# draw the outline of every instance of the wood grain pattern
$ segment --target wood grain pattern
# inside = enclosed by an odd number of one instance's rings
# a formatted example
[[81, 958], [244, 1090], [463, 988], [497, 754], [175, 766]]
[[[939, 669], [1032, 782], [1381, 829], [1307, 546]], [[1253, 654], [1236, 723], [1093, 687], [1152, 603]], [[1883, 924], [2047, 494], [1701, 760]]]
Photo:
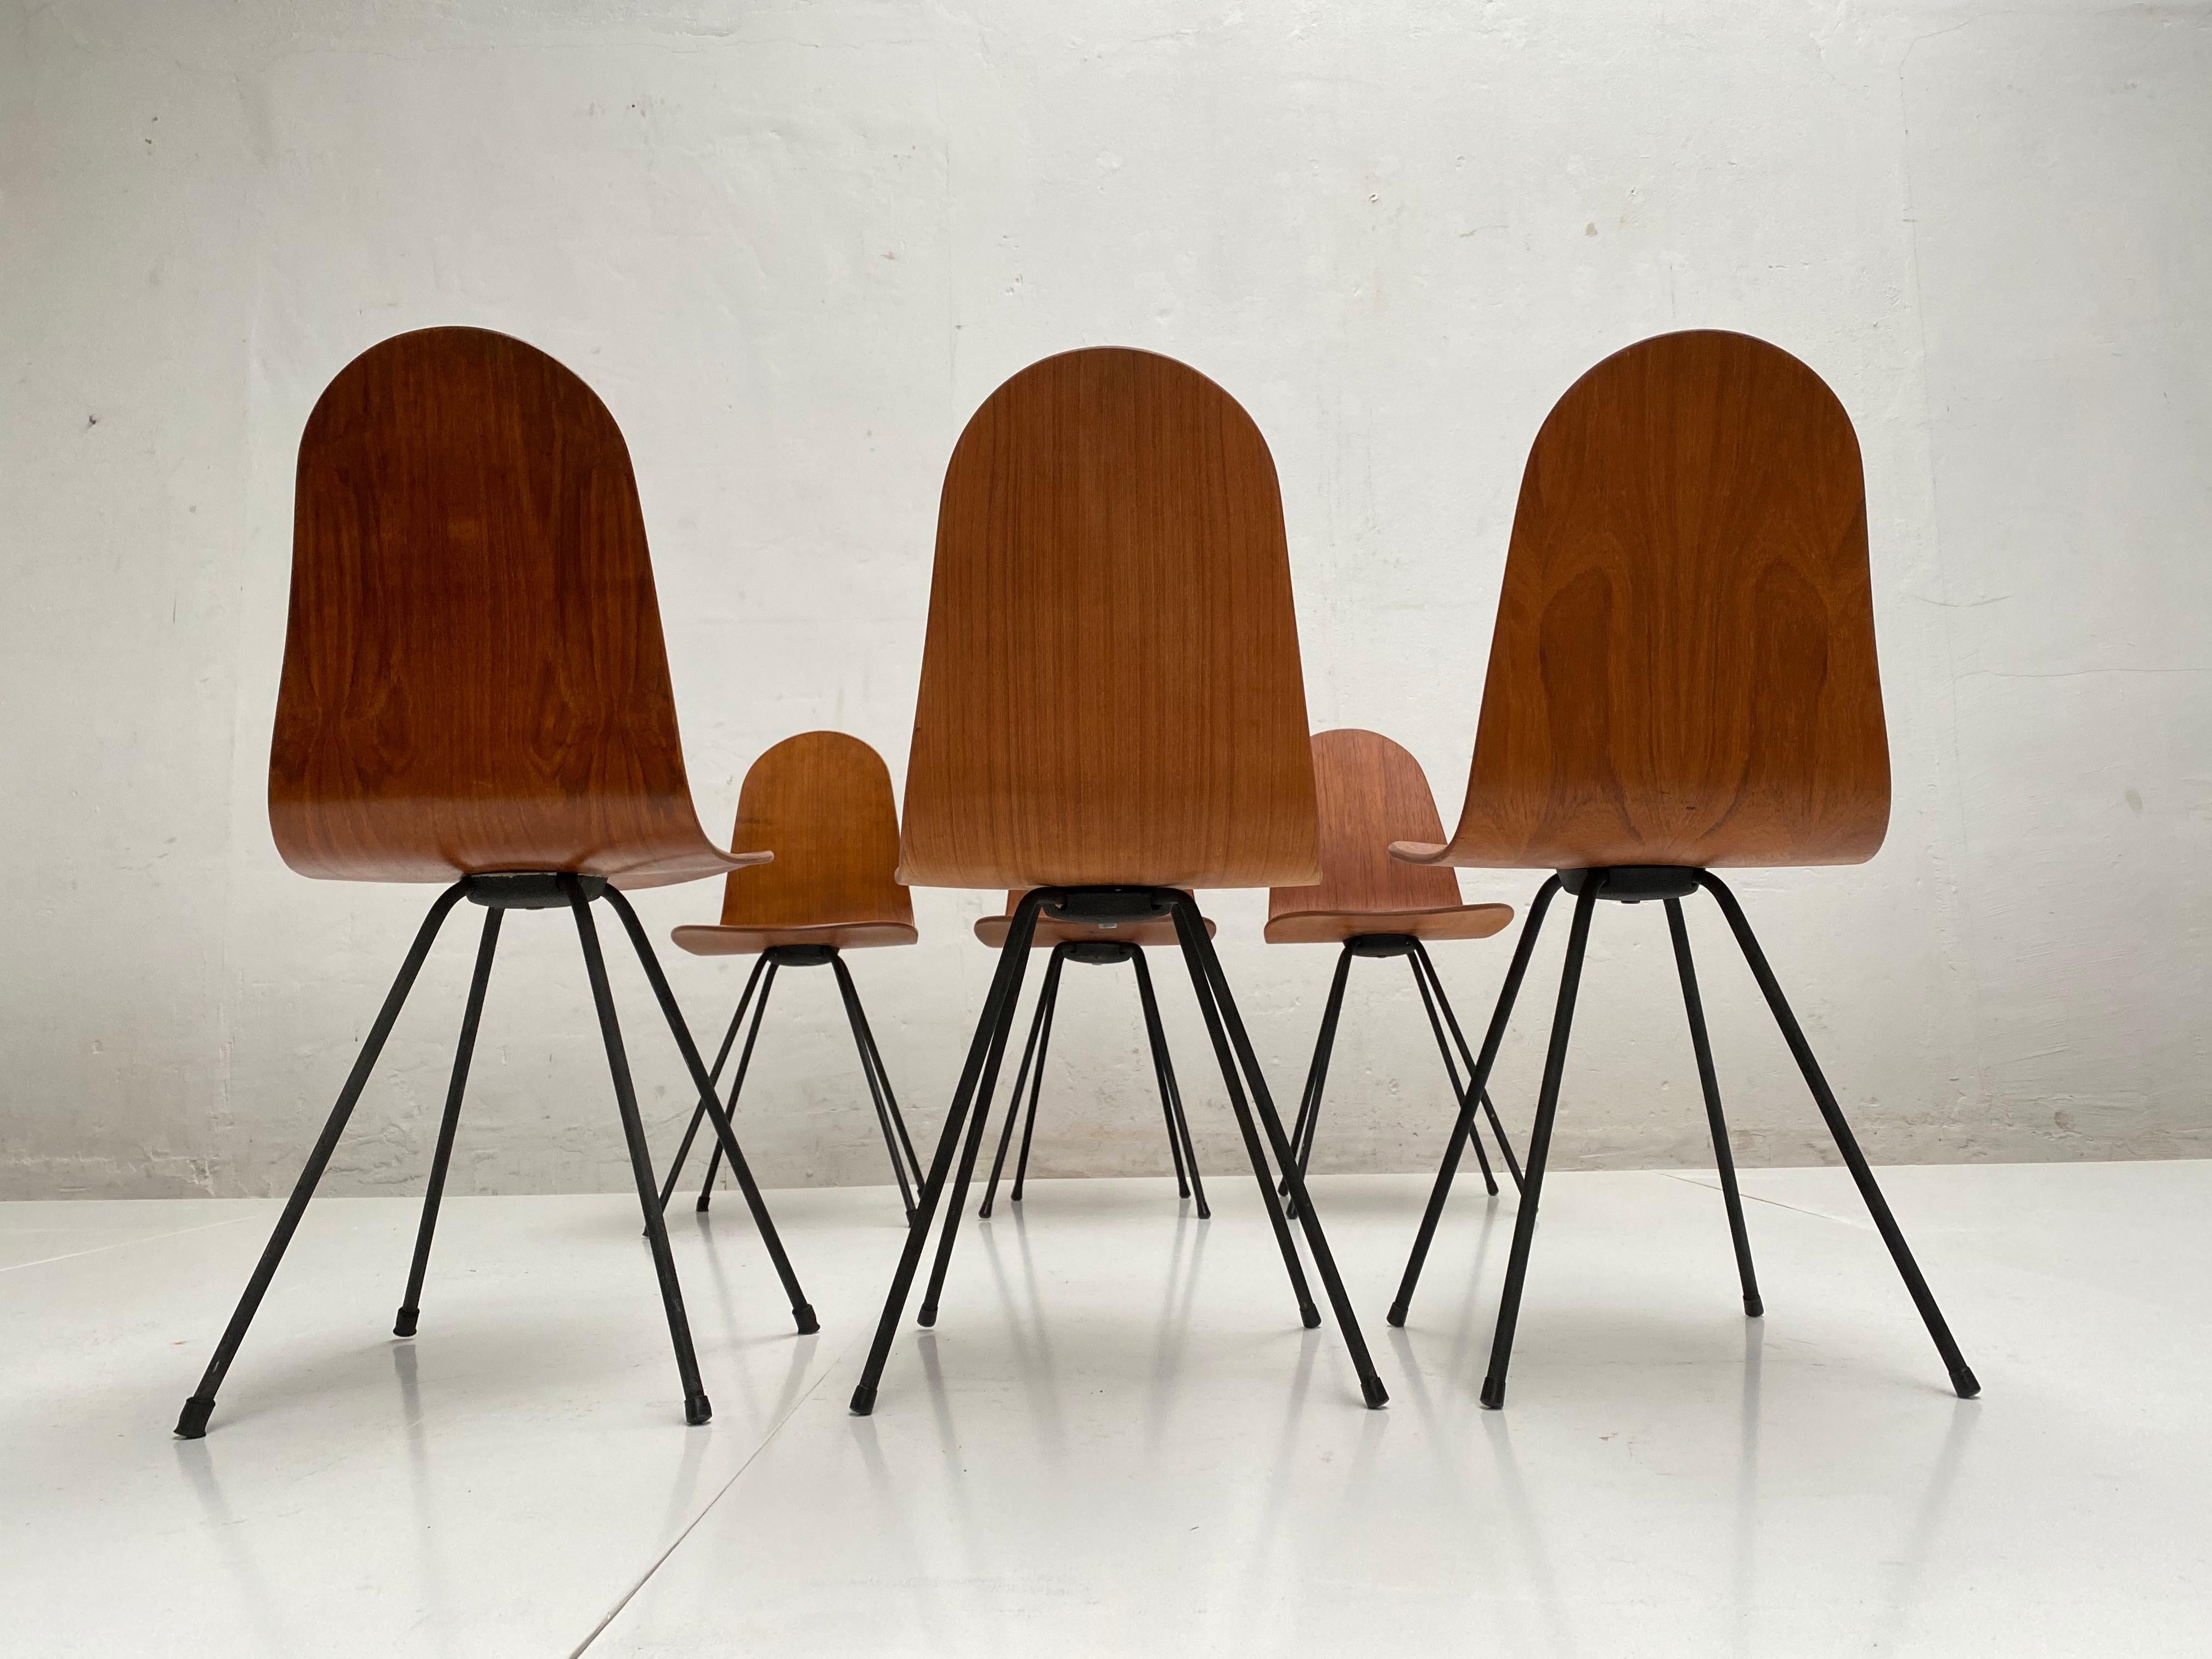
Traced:
[[1875, 653], [1862, 465], [1851, 422], [1836, 397], [1809, 368], [1778, 348], [1739, 334], [1698, 331], [1651, 338], [1604, 360], [1575, 384], [1547, 416], [1530, 453], [1511, 534], [1464, 811], [1449, 844], [1409, 839], [1395, 855], [1463, 866], [1570, 868], [1632, 864], [1702, 866], [1830, 865], [1864, 861], [1884, 839], [1889, 807], [1889, 766]]
[[1322, 879], [1316, 885], [1272, 887], [1264, 938], [1269, 943], [1336, 943], [1360, 934], [1399, 933], [1430, 939], [1476, 939], [1493, 935], [1511, 921], [1512, 907], [1498, 903], [1465, 904], [1451, 870], [1394, 860], [1387, 850], [1394, 839], [1442, 842], [1442, 823], [1425, 774], [1410, 752], [1382, 735], [1358, 728], [1319, 732], [1310, 739], [1319, 807]]
[[963, 433], [947, 469], [905, 805], [901, 878], [912, 885], [969, 887], [1121, 883], [1231, 888], [1314, 879], [1318, 874], [1314, 798], [1295, 617], [1276, 473], [1255, 423], [1221, 388], [1182, 363], [1138, 350], [1097, 348], [1052, 357], [1017, 374], [988, 398]]
[[[1035, 926], [1031, 948], [1041, 949], [1064, 943], [1119, 943], [1150, 947], [1175, 948], [1179, 945], [1172, 917], [1125, 921], [1111, 927], [1097, 923], [1059, 920], [1041, 915]], [[994, 950], [1004, 946], [1011, 925], [1012, 913], [1027, 890], [1017, 890], [1007, 892], [1006, 914], [980, 918], [974, 926], [976, 938]], [[1216, 936], [1216, 925], [1211, 918], [1200, 918], [1208, 939]]]
[[523, 343], [479, 329], [440, 328], [395, 337], [361, 355], [332, 380], [308, 419], [299, 451], [290, 611], [271, 750], [269, 794], [271, 830], [285, 862], [309, 877], [372, 881], [446, 882], [461, 872], [576, 871], [637, 888], [722, 874], [759, 856], [724, 854], [700, 830], [686, 781], [641, 507], [622, 434], [594, 393], [560, 363]]
[[847, 948], [912, 944], [916, 938], [909, 893], [893, 878], [900, 841], [890, 777], [883, 759], [866, 742], [841, 732], [817, 730], [787, 738], [765, 751], [749, 769], [744, 781], [731, 847], [734, 852], [771, 851], [775, 861], [763, 868], [735, 872], [727, 879], [720, 926], [678, 927], [673, 941], [687, 951], [703, 955], [752, 954], [778, 945], [821, 944]]

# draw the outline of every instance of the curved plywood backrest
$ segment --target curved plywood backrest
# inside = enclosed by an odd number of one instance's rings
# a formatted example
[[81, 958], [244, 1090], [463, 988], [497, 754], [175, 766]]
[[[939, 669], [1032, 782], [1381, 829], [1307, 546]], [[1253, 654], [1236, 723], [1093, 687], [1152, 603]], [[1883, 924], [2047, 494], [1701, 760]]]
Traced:
[[701, 833], [687, 786], [640, 504], [622, 434], [591, 389], [548, 355], [485, 330], [441, 328], [402, 335], [370, 349], [338, 374], [311, 413], [300, 446], [289, 620], [270, 758], [270, 815], [277, 847], [289, 866], [311, 877], [428, 882], [493, 870], [571, 870], [641, 886], [721, 873], [734, 866]]
[[1109, 883], [1233, 888], [1313, 879], [1317, 873], [1315, 805], [1294, 611], [1277, 479], [1265, 442], [1249, 417], [1221, 388], [1182, 363], [1138, 350], [1099, 348], [1054, 356], [1018, 374], [988, 398], [964, 429], [948, 466], [940, 507], [934, 574], [903, 818], [902, 878], [914, 885], [1006, 887]]
[[1392, 841], [1441, 842], [1442, 823], [1425, 776], [1417, 760], [1401, 746], [1371, 730], [1339, 729], [1316, 734], [1310, 740], [1319, 807], [1322, 880], [1313, 886], [1273, 886], [1269, 897], [1269, 917], [1297, 914], [1422, 910], [1455, 906], [1462, 902], [1457, 880], [1449, 869], [1413, 865], [1388, 855]]
[[1849, 416], [1818, 375], [1780, 349], [1739, 334], [1695, 331], [1650, 339], [1604, 360], [1574, 385], [1543, 422], [1524, 475], [1507, 560], [1464, 813], [1449, 848], [1407, 851], [1461, 865], [1569, 868], [1609, 865], [1780, 866], [1855, 863], [1872, 856], [1886, 833], [1889, 797], [1887, 749], [1876, 664], [1861, 459]]
[[721, 925], [750, 928], [806, 927], [913, 920], [910, 896], [894, 878], [900, 840], [890, 778], [884, 761], [868, 744], [838, 732], [816, 731], [789, 738], [762, 754], [745, 775], [731, 847], [733, 852], [771, 851], [775, 861], [760, 869], [735, 872], [726, 882]]

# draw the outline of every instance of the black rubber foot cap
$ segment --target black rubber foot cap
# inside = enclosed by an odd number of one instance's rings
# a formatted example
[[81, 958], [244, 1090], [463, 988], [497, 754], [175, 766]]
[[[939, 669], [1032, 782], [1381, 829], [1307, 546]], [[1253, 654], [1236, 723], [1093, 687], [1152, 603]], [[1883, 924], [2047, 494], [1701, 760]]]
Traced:
[[712, 1415], [712, 1407], [708, 1395], [702, 1392], [687, 1396], [684, 1407], [685, 1420], [689, 1426], [701, 1426], [709, 1422]]
[[924, 1328], [933, 1328], [937, 1319], [938, 1310], [934, 1304], [925, 1304], [917, 1311], [917, 1322]]
[[1201, 1220], [1210, 1220], [1212, 1216], [1210, 1206], [1201, 1202], [1197, 1210], [1198, 1218]]
[[1750, 1294], [1743, 1298], [1744, 1310], [1747, 1316], [1755, 1318], [1763, 1316], [1764, 1311], [1763, 1300], [1756, 1294]]
[[803, 1303], [794, 1305], [792, 1310], [798, 1333], [803, 1335], [816, 1334], [819, 1329], [819, 1323], [811, 1304]]
[[179, 1437], [192, 1439], [204, 1438], [216, 1402], [213, 1397], [195, 1395], [187, 1398], [173, 1431]]
[[1978, 1397], [1981, 1390], [1979, 1382], [1971, 1370], [1962, 1365], [1951, 1375], [1955, 1393], [1962, 1399], [1972, 1399]]
[[1300, 1309], [1303, 1325], [1308, 1329], [1318, 1328], [1322, 1322], [1317, 1308], [1309, 1304]]
[[1405, 1324], [1408, 1310], [1406, 1304], [1402, 1301], [1393, 1303], [1386, 1316], [1386, 1322], [1392, 1327], [1402, 1328]]
[[1486, 1376], [1480, 1390], [1480, 1401], [1484, 1409], [1495, 1410], [1502, 1409], [1504, 1395], [1504, 1385], [1498, 1379]]
[[705, 1213], [709, 1211], [710, 1204], [708, 1198], [702, 1194], [696, 1201], [695, 1205], [695, 1212], [698, 1213]]
[[403, 1307], [398, 1310], [392, 1332], [394, 1337], [410, 1338], [416, 1334], [418, 1327], [419, 1307]]
[[863, 1384], [856, 1387], [849, 1402], [848, 1410], [854, 1415], [866, 1416], [872, 1414], [878, 1391], [874, 1386]]
[[1362, 1381], [1362, 1393], [1369, 1409], [1380, 1409], [1387, 1404], [1389, 1397], [1385, 1387], [1378, 1377], [1370, 1377]]
[[979, 1208], [977, 1214], [979, 1219], [988, 1220], [992, 1218], [993, 1210], [991, 1203], [988, 1201]]

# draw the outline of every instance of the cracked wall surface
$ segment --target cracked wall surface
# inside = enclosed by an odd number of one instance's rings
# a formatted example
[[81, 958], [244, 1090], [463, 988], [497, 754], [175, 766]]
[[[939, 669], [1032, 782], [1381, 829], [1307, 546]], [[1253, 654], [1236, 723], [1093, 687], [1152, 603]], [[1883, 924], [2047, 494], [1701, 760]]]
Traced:
[[[2212, 783], [2212, 31], [2205, 6], [1701, 3], [945, 3], [435, 5], [86, 1], [0, 9], [0, 699], [7, 732], [0, 833], [15, 877], [0, 950], [0, 1195], [263, 1194], [289, 1183], [431, 893], [296, 878], [270, 846], [262, 788], [284, 615], [294, 450], [308, 406], [341, 364], [379, 337], [434, 322], [496, 326], [558, 354], [605, 398], [635, 455], [696, 794], [719, 832], [750, 759], [784, 735], [826, 725], [866, 738], [903, 778], [941, 468], [966, 414], [1011, 371], [1071, 345], [1125, 342], [1191, 361], [1253, 411], [1281, 472], [1315, 723], [1375, 726], [1413, 749], [1449, 811], [1463, 783], [1510, 513], [1525, 448], [1548, 404], [1592, 361], [1646, 333], [1718, 325], [1773, 338], [1829, 379], [1862, 436], [1897, 799], [1888, 845], [1863, 869], [1746, 874], [1738, 886], [1872, 1155], [1895, 1161], [2203, 1156]], [[452, 1191], [599, 1190], [629, 1180], [571, 927], [560, 915], [517, 915], [491, 992]], [[1697, 1164], [1710, 1158], [1662, 915], [1608, 906], [1596, 931], [1554, 1156], [1571, 1167]], [[883, 1181], [883, 1152], [828, 978], [784, 981], [739, 1116], [768, 1185]], [[1167, 1169], [1127, 970], [1069, 969], [1033, 1166], [1046, 1176]], [[1357, 969], [1316, 1166], [1413, 1170], [1432, 1164], [1449, 1099], [1401, 965]], [[921, 945], [852, 959], [916, 1135], [934, 1135], [991, 963], [968, 930], [996, 895], [920, 892]], [[419, 1188], [472, 952], [457, 928], [433, 959], [331, 1170], [332, 1192]], [[1820, 1127], [1710, 906], [1692, 911], [1724, 1092], [1747, 1164], [1823, 1160]], [[1326, 948], [1261, 946], [1261, 894], [1206, 896], [1277, 1097], [1293, 1106], [1332, 963]], [[1182, 975], [1163, 962], [1163, 998], [1203, 1162], [1225, 1173], [1242, 1156]], [[610, 951], [654, 1144], [672, 1145], [687, 1095], [635, 964]], [[1542, 952], [1492, 1091], [1525, 1123], [1559, 956]], [[1437, 953], [1463, 1024], [1480, 1024], [1510, 946], [1504, 938]], [[669, 956], [702, 1041], [720, 1037], [742, 966]], [[716, 912], [706, 884], [638, 896], [656, 932]], [[1524, 903], [1539, 877], [1482, 874], [1467, 896]]]

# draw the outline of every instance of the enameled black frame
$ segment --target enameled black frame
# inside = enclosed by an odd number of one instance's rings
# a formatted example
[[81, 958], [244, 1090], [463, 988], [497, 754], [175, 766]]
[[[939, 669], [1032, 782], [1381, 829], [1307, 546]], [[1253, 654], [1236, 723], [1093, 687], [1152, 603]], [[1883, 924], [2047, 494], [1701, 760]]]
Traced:
[[600, 878], [550, 872], [467, 875], [443, 890], [427, 914], [195, 1393], [185, 1402], [174, 1431], [186, 1439], [204, 1437], [222, 1384], [446, 919], [464, 896], [488, 908], [432, 1163], [405, 1297], [394, 1320], [395, 1336], [416, 1334], [422, 1290], [480, 1018], [504, 914], [508, 909], [568, 908], [575, 921], [683, 1388], [687, 1424], [708, 1423], [712, 1407], [702, 1387], [679, 1285], [657, 1202], [648, 1151], [591, 904], [604, 898], [623, 923], [727, 1157], [790, 1303], [798, 1331], [811, 1334], [818, 1327], [643, 928], [625, 896]]

